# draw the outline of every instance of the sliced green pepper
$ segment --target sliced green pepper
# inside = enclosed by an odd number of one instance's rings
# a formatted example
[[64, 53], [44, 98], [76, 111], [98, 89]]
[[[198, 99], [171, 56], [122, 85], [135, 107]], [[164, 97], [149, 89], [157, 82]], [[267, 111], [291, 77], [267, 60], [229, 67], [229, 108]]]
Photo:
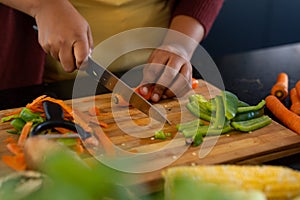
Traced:
[[15, 118], [15, 119], [11, 121], [11, 125], [19, 132], [17, 133], [21, 132], [21, 131], [26, 123], [22, 118]]
[[192, 102], [196, 102], [201, 109], [206, 111], [209, 112], [212, 110], [211, 105], [211, 103], [203, 96], [199, 94], [194, 94], [190, 96], [189, 97], [189, 101]]
[[265, 100], [261, 100], [257, 105], [253, 106], [239, 107], [237, 108], [237, 112], [240, 113], [252, 111], [257, 110], [264, 108], [265, 104], [266, 104]]
[[268, 125], [272, 122], [272, 119], [269, 117], [265, 115], [262, 116], [257, 118], [256, 118], [244, 121], [234, 122], [231, 123], [231, 124], [233, 128], [239, 131], [246, 132], [255, 131], [253, 130], [259, 129]]
[[197, 103], [193, 101], [194, 102], [190, 102], [186, 104], [187, 109], [194, 115], [197, 117], [206, 121], [210, 121], [212, 117], [211, 116], [211, 112], [210, 114], [207, 110], [201, 109], [201, 106], [200, 108], [198, 103], [197, 105]]
[[197, 129], [184, 129], [182, 132], [185, 137], [190, 138], [188, 137], [192, 137], [196, 134], [201, 134], [203, 136], [213, 136], [222, 134], [227, 133], [230, 131], [234, 130], [234, 128], [229, 124], [220, 129], [216, 129], [209, 126], [208, 125], [202, 126]]
[[202, 134], [198, 134], [198, 133], [193, 136], [192, 146], [194, 146], [195, 147], [200, 145], [203, 141], [203, 135]]
[[19, 114], [15, 114], [11, 115], [1, 118], [1, 122], [3, 123], [4, 122], [10, 121], [14, 119], [19, 117]]
[[250, 106], [248, 103], [244, 102], [245, 101], [238, 100], [238, 107], [245, 107]]
[[30, 109], [26, 108], [23, 108], [21, 112], [20, 111], [20, 116], [23, 120], [27, 122], [30, 121], [31, 121], [35, 122], [40, 123], [44, 121], [42, 117], [38, 114], [37, 113], [33, 113]]
[[235, 114], [237, 115], [230, 121], [243, 121], [253, 119], [261, 116], [264, 115], [264, 108], [262, 108], [258, 110], [251, 111], [239, 113]]
[[204, 125], [203, 121], [201, 119], [197, 119], [195, 120], [179, 124], [176, 125], [177, 130], [180, 131], [184, 130], [185, 129], [193, 128]]
[[216, 106], [216, 112], [215, 117], [213, 123], [213, 127], [219, 129], [223, 128], [224, 125], [226, 120], [225, 117], [225, 113], [223, 99], [221, 96], [217, 96], [212, 100], [216, 103], [214, 103]]
[[236, 95], [228, 91], [223, 91], [222, 90], [221, 95], [223, 99], [225, 111], [225, 115], [228, 120], [231, 120], [236, 114], [238, 106], [238, 101], [239, 101]]
[[162, 130], [158, 130], [160, 131], [156, 131], [154, 134], [154, 138], [157, 139], [165, 140], [166, 138], [171, 136], [171, 133], [166, 133]]

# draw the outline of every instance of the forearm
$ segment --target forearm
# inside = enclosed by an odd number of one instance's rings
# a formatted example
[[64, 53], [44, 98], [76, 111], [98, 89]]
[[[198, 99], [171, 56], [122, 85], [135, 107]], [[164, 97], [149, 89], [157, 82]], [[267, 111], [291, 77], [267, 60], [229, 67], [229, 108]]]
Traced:
[[174, 45], [182, 50], [186, 53], [187, 58], [191, 58], [192, 55], [195, 49], [202, 40], [204, 37], [205, 32], [204, 28], [201, 23], [197, 20], [189, 16], [182, 15], [178, 15], [173, 18], [169, 27], [170, 31], [169, 30], [164, 40], [164, 45]]

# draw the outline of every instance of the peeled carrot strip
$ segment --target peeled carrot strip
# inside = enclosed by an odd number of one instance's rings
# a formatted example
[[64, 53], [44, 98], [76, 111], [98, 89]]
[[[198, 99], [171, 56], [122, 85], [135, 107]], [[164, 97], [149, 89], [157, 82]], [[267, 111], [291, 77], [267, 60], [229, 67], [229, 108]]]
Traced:
[[273, 86], [271, 90], [271, 95], [273, 95], [277, 97], [278, 99], [282, 101], [283, 100], [288, 96], [288, 75], [285, 73], [280, 73], [277, 78], [277, 80], [275, 84]]
[[6, 146], [9, 151], [15, 155], [21, 154], [23, 153], [23, 149], [16, 143], [8, 143]]
[[13, 115], [18, 114], [22, 111], [23, 108], [19, 108], [19, 109], [14, 110], [10, 112], [5, 113], [4, 116], [9, 116]]
[[266, 97], [266, 107], [273, 113], [275, 117], [279, 120], [287, 127], [295, 132], [300, 135], [300, 116], [299, 116], [285, 107], [283, 103], [276, 97], [274, 95], [270, 95]]
[[25, 170], [27, 166], [26, 165], [24, 154], [20, 154], [12, 156], [10, 155], [3, 155], [2, 157], [2, 161], [7, 165], [13, 169], [17, 171], [21, 171]]
[[11, 137], [9, 137], [4, 140], [2, 141], [8, 144], [9, 143], [16, 143], [16, 142], [15, 138]]
[[23, 128], [19, 137], [18, 141], [18, 145], [23, 146], [24, 146], [26, 140], [31, 130], [33, 123], [34, 122], [30, 121], [28, 123], [27, 121]]
[[295, 113], [299, 115], [300, 115], [300, 99], [298, 93], [297, 95], [297, 91], [296, 88], [292, 88], [290, 92], [290, 96], [291, 104], [290, 110]]

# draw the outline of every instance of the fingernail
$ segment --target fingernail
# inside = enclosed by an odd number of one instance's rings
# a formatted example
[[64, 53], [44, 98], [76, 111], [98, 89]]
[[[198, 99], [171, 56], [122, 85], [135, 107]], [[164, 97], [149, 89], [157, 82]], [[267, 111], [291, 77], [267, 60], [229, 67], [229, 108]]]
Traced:
[[152, 100], [155, 102], [159, 101], [159, 95], [155, 93], [155, 94], [152, 95]]
[[141, 88], [141, 92], [143, 95], [147, 95], [148, 93], [148, 88], [147, 87], [143, 87]]

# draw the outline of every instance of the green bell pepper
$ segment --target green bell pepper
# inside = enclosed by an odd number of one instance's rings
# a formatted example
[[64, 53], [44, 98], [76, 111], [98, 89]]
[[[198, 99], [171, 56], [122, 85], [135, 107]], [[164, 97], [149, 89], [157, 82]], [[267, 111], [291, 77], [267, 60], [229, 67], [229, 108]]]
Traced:
[[237, 112], [238, 105], [238, 101], [239, 101], [236, 95], [228, 91], [221, 91], [221, 95], [223, 99], [225, 111], [225, 115], [228, 120], [230, 120], [235, 117], [235, 116]]
[[244, 121], [235, 122], [231, 122], [232, 127], [237, 130], [240, 131], [244, 132], [248, 132], [253, 131], [259, 129], [268, 125], [272, 122], [272, 119], [269, 117], [265, 115], [262, 116], [257, 118], [256, 118]]

